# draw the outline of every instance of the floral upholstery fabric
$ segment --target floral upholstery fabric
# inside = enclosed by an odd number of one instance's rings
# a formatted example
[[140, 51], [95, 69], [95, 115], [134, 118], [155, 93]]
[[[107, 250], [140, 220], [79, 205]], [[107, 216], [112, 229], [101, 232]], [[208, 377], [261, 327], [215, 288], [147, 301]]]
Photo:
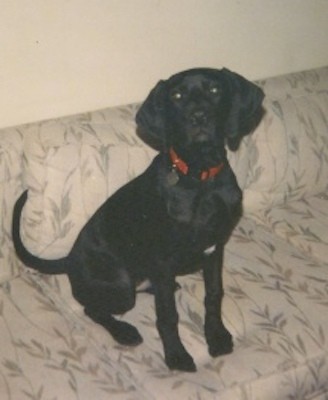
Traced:
[[245, 198], [244, 206], [247, 212], [256, 212], [260, 209], [273, 207], [284, 202], [301, 198], [326, 191], [328, 184], [328, 119], [327, 115], [328, 103], [328, 67], [323, 69], [268, 79], [260, 83], [266, 95], [265, 104], [266, 115], [255, 133], [250, 137], [248, 175], [244, 194]]
[[[30, 250], [47, 258], [61, 257], [67, 253], [84, 224], [101, 204], [120, 187], [144, 171], [154, 156], [156, 152], [137, 137], [134, 117], [137, 110], [136, 104], [122, 108], [110, 109], [58, 120], [45, 122], [30, 128], [28, 133], [29, 137], [24, 148], [26, 181], [29, 191], [29, 200], [24, 211], [23, 239]], [[246, 179], [247, 148], [244, 142], [239, 152], [230, 154], [232, 166], [240, 170], [239, 180], [242, 187]]]
[[244, 190], [244, 214], [225, 250], [223, 318], [234, 339], [234, 353], [214, 359], [208, 355], [203, 332], [204, 310], [203, 306], [204, 290], [201, 273], [179, 278], [182, 288], [176, 294], [182, 340], [194, 358], [198, 368], [195, 374], [171, 372], [165, 366], [162, 347], [155, 324], [154, 300], [150, 294], [139, 293], [136, 308], [121, 317], [137, 326], [144, 338], [144, 343], [133, 350], [117, 345], [108, 333], [85, 316], [81, 306], [72, 298], [67, 276], [48, 276], [29, 271], [18, 262], [12, 248], [10, 228], [12, 208], [15, 200], [25, 188], [29, 188], [29, 197], [22, 218], [22, 237], [30, 250], [45, 257], [57, 258], [68, 252], [81, 228], [99, 205], [118, 188], [144, 170], [155, 153], [136, 136], [134, 118], [137, 105], [99, 111], [0, 131], [0, 200], [1, 204], [0, 239], [0, 398], [4, 400], [115, 399], [266, 400], [309, 399], [328, 400], [328, 318], [328, 206], [327, 184], [328, 180], [328, 67], [315, 70], [278, 77], [259, 82], [266, 94], [264, 119], [253, 134], [245, 138], [240, 149], [228, 155], [240, 185]]
[[137, 107], [131, 106], [91, 113], [33, 125], [28, 132], [29, 138], [24, 148], [26, 181], [29, 191], [29, 199], [25, 212], [26, 222], [23, 226], [23, 236], [28, 247], [37, 254], [52, 258], [60, 257], [67, 253], [85, 222], [104, 201], [121, 186], [143, 171], [147, 167], [156, 152], [141, 142], [135, 134], [134, 116]]
[[323, 261], [328, 262], [328, 214], [327, 203], [328, 199], [327, 192], [323, 192], [313, 196], [302, 198], [302, 199], [281, 204], [271, 209], [267, 209], [257, 213], [255, 219], [260, 223], [264, 225], [292, 245], [296, 247], [301, 251], [319, 262]]
[[40, 395], [40, 399], [62, 398], [73, 399], [105, 398], [140, 399], [221, 399], [225, 400], [246, 399], [323, 399], [328, 390], [327, 327], [327, 283], [325, 279], [328, 263], [313, 264], [313, 260], [278, 237], [272, 240], [272, 234], [259, 226], [252, 220], [245, 218], [236, 230], [227, 248], [224, 275], [225, 297], [223, 307], [223, 318], [234, 339], [234, 353], [213, 360], [208, 355], [203, 333], [203, 305], [204, 289], [200, 273], [178, 279], [182, 287], [176, 295], [180, 321], [180, 333], [187, 348], [193, 355], [198, 366], [197, 374], [170, 372], [164, 364], [162, 349], [155, 323], [154, 299], [148, 294], [139, 294], [136, 307], [121, 318], [136, 325], [144, 338], [144, 343], [133, 350], [118, 346], [104, 329], [88, 320], [79, 304], [71, 300], [66, 276], [48, 277], [25, 273], [21, 278], [2, 284], [0, 323], [3, 341], [10, 343], [1, 352], [2, 359], [1, 372], [2, 398], [29, 398], [28, 394]]

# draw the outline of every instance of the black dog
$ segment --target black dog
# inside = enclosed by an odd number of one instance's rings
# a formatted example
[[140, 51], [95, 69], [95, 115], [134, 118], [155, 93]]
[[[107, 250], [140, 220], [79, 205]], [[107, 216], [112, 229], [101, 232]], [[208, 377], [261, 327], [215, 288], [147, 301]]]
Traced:
[[223, 247], [240, 215], [242, 194], [226, 156], [225, 143], [232, 149], [236, 149], [243, 135], [248, 134], [257, 124], [261, 118], [263, 93], [258, 87], [236, 74], [227, 70], [204, 69], [200, 68], [179, 73], [166, 80], [158, 83], [139, 110], [136, 118], [140, 136], [160, 148], [160, 153], [144, 173], [120, 189], [102, 205], [82, 230], [68, 256], [58, 260], [46, 260], [38, 258], [29, 253], [21, 242], [19, 231], [20, 214], [27, 197], [26, 191], [15, 205], [13, 224], [13, 238], [17, 254], [25, 264], [44, 273], [67, 273], [71, 284], [73, 295], [85, 308], [85, 312], [91, 319], [105, 327], [118, 342], [125, 345], [136, 345], [142, 342], [142, 338], [136, 328], [125, 322], [117, 320], [112, 315], [125, 313], [135, 305], [137, 284], [146, 279], [150, 280], [155, 297], [158, 330], [163, 343], [166, 363], [170, 369], [192, 371], [196, 369], [193, 359], [184, 348], [178, 333], [178, 315], [176, 310], [174, 293], [176, 288], [175, 277], [202, 269], [206, 288], [205, 309], [205, 333], [210, 355], [215, 356], [231, 352], [233, 347], [231, 334], [224, 327], [221, 317]]

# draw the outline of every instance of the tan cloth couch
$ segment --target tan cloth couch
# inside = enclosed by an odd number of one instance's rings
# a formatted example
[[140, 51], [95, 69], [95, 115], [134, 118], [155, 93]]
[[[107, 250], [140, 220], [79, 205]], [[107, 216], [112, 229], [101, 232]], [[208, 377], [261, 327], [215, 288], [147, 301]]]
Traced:
[[136, 309], [121, 317], [133, 322], [144, 336], [145, 342], [135, 349], [120, 347], [103, 328], [91, 322], [71, 296], [66, 276], [49, 276], [41, 275], [22, 266], [15, 256], [11, 240], [11, 219], [14, 202], [24, 189], [29, 188], [29, 200], [24, 210], [22, 232], [25, 244], [34, 252], [48, 258], [56, 258], [66, 254], [82, 226], [98, 206], [120, 186], [144, 170], [155, 153], [136, 137], [134, 117], [138, 104], [0, 130], [0, 400], [75, 400], [106, 399], [271, 400], [325, 400], [328, 396], [328, 67], [269, 79], [258, 82], [264, 88], [266, 115], [257, 130], [244, 140], [239, 151], [229, 156], [244, 193], [244, 214], [226, 248], [224, 276], [225, 295], [223, 307], [224, 321], [234, 337], [234, 353], [214, 359], [208, 355], [203, 334], [203, 282], [200, 274], [179, 278], [182, 288], [176, 295], [180, 318], [181, 337], [197, 363], [198, 372], [194, 374], [170, 372], [164, 364], [161, 343], [156, 329], [153, 299], [151, 295], [139, 294]]

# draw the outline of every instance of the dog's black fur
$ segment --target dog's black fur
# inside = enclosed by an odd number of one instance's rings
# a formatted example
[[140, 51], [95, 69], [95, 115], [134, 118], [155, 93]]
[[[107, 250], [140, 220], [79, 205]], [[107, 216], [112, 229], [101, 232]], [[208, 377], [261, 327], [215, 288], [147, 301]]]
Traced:
[[[206, 287], [205, 308], [205, 334], [210, 354], [215, 357], [232, 351], [232, 337], [223, 324], [221, 317], [223, 247], [241, 213], [242, 193], [227, 160], [225, 146], [236, 149], [242, 137], [250, 132], [261, 119], [263, 92], [257, 86], [231, 71], [200, 68], [181, 72], [157, 84], [139, 110], [136, 119], [140, 136], [161, 150], [144, 173], [120, 189], [102, 205], [82, 230], [68, 256], [58, 260], [44, 260], [31, 255], [21, 242], [19, 231], [21, 211], [28, 195], [25, 191], [15, 205], [13, 222], [13, 238], [17, 254], [25, 264], [44, 273], [67, 273], [71, 284], [73, 295], [85, 308], [85, 312], [91, 319], [105, 327], [118, 342], [125, 345], [136, 345], [142, 342], [142, 338], [135, 327], [112, 316], [125, 313], [135, 306], [137, 284], [146, 279], [150, 280], [155, 297], [158, 330], [163, 343], [166, 363], [170, 369], [192, 371], [196, 369], [193, 359], [184, 348], [178, 333], [178, 317], [174, 297], [176, 276], [193, 272], [202, 268]], [[189, 171], [185, 174], [174, 168], [168, 151], [171, 147], [187, 166]], [[221, 171], [205, 180], [200, 179], [201, 172], [222, 163], [223, 167]]]

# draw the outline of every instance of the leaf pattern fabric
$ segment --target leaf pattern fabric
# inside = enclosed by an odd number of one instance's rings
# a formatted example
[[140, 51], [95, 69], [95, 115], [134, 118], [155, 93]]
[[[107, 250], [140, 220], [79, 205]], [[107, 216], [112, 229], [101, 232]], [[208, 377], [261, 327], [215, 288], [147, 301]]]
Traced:
[[108, 333], [85, 316], [82, 308], [72, 297], [67, 277], [42, 275], [24, 268], [15, 257], [11, 240], [11, 217], [14, 201], [25, 188], [29, 188], [29, 197], [22, 218], [22, 237], [30, 250], [45, 257], [56, 258], [67, 254], [81, 228], [101, 203], [121, 186], [142, 172], [156, 153], [139, 139], [135, 133], [134, 116], [138, 108], [137, 104], [0, 130], [0, 398], [4, 400], [33, 399], [41, 400], [136, 399], [241, 400], [328, 399], [328, 259], [328, 122], [328, 67], [264, 80], [258, 83], [265, 90], [265, 117], [254, 133], [244, 139], [239, 151], [228, 154], [231, 164], [244, 191], [244, 214], [226, 247], [224, 262], [224, 289], [223, 318], [234, 339], [234, 353], [213, 360], [208, 354], [203, 334], [204, 311], [203, 305], [204, 287], [201, 273], [178, 278], [182, 289], [175, 292], [180, 319], [180, 332], [183, 342], [194, 358], [199, 370], [194, 374], [171, 372], [165, 366], [162, 347], [156, 327], [153, 296], [145, 293], [139, 293], [136, 308], [121, 317], [137, 326], [144, 338], [144, 344], [132, 349], [117, 345]]

